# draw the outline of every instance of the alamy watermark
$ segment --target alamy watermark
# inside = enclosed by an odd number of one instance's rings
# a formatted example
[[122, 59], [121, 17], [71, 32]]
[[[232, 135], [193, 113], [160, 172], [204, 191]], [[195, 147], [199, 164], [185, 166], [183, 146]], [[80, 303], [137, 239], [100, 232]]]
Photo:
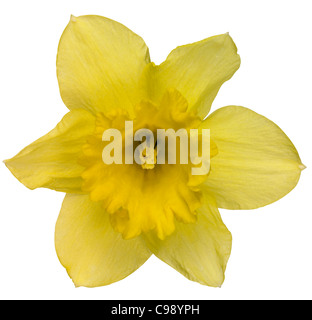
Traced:
[[103, 162], [108, 165], [113, 164], [131, 164], [136, 163], [143, 166], [149, 165], [151, 169], [154, 165], [173, 164], [188, 164], [190, 160], [193, 165], [192, 169], [192, 175], [204, 175], [208, 173], [210, 169], [210, 129], [188, 129], [181, 128], [176, 131], [173, 129], [156, 129], [156, 140], [153, 131], [145, 128], [140, 129], [135, 132], [133, 130], [133, 121], [125, 121], [124, 134], [124, 139], [121, 131], [117, 129], [111, 128], [104, 131], [102, 137], [102, 141], [110, 142], [104, 148], [102, 154]]

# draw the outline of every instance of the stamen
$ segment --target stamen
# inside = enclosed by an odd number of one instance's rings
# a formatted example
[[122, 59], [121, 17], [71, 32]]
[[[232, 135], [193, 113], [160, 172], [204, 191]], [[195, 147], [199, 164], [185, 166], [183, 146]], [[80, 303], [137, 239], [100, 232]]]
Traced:
[[141, 159], [146, 161], [142, 164], [142, 168], [145, 169], [154, 169], [155, 165], [157, 161], [157, 148], [155, 148], [154, 151], [154, 158], [153, 160], [147, 157], [146, 154], [146, 150], [145, 148], [143, 152], [142, 153], [143, 159]]

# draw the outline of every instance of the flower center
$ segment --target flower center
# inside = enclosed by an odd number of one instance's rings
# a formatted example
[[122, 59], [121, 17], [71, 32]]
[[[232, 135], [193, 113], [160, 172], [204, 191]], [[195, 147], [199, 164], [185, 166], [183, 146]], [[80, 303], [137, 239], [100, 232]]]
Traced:
[[[80, 163], [86, 168], [82, 175], [84, 182], [82, 191], [89, 192], [91, 201], [100, 201], [103, 205], [103, 214], [109, 214], [111, 223], [115, 230], [121, 233], [125, 239], [136, 237], [142, 233], [155, 232], [159, 238], [163, 239], [174, 231], [176, 220], [186, 223], [192, 223], [196, 221], [196, 211], [201, 205], [201, 193], [197, 185], [203, 182], [208, 174], [200, 179], [194, 179], [191, 174], [192, 167], [190, 163], [182, 163], [178, 161], [174, 164], [166, 162], [159, 164], [163, 156], [169, 157], [170, 150], [162, 148], [157, 138], [159, 129], [168, 129], [177, 130], [182, 129], [198, 128], [200, 120], [196, 115], [187, 111], [187, 102], [178, 91], [169, 89], [158, 106], [149, 101], [142, 101], [135, 110], [135, 117], [131, 119], [125, 112], [119, 111], [106, 115], [98, 114], [95, 133], [88, 140], [83, 149], [83, 155]], [[128, 148], [125, 143], [128, 138], [127, 129], [125, 123], [133, 120], [133, 132], [137, 132], [143, 128], [149, 128], [150, 134], [136, 140], [136, 134], [134, 134], [132, 144], [128, 154], [126, 149], [117, 163], [113, 161], [109, 164], [104, 162], [102, 157], [103, 151], [112, 141], [102, 139], [105, 131], [112, 128], [118, 129], [120, 133], [120, 142]], [[113, 154], [106, 149], [108, 157], [115, 157], [120, 149], [114, 148]], [[126, 162], [128, 155], [133, 155], [135, 161]], [[178, 147], [177, 153], [181, 152]]]

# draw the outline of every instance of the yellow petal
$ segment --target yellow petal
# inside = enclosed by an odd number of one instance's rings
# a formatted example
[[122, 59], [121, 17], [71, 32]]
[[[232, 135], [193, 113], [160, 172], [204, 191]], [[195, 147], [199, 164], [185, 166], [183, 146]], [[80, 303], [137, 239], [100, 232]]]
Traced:
[[83, 286], [92, 287], [106, 285], [115, 282], [124, 278], [133, 272], [138, 268], [149, 258], [151, 254], [142, 238], [138, 237], [131, 240], [124, 240], [121, 235], [113, 230], [110, 224], [108, 213], [103, 209], [99, 203], [91, 202], [87, 195], [66, 195], [62, 207], [59, 217], [56, 224], [55, 239], [55, 244], [58, 257], [76, 286]]
[[217, 146], [218, 154], [211, 159], [211, 169], [210, 174], [204, 185], [206, 189], [213, 193], [217, 201], [218, 207], [230, 209], [252, 209], [269, 204], [283, 197], [295, 187], [300, 177], [302, 164], [296, 149], [284, 132], [275, 124], [266, 118], [246, 108], [235, 106], [227, 106], [216, 111], [203, 122], [202, 127], [210, 129], [211, 138]]
[[6, 165], [15, 177], [27, 187], [33, 189], [40, 187], [44, 187], [65, 192], [79, 192], [81, 189], [82, 180], [80, 176], [83, 170], [82, 166], [78, 165], [77, 161], [83, 145], [86, 141], [86, 137], [94, 132], [95, 123], [95, 119], [89, 112], [82, 110], [74, 110], [66, 114], [58, 125], [50, 132], [25, 148], [13, 158], [5, 161]]
[[57, 73], [61, 95], [64, 102], [69, 109], [82, 108], [95, 112], [104, 112], [117, 107], [126, 109], [131, 113], [133, 107], [141, 98], [137, 88], [137, 84], [144, 67], [150, 61], [148, 49], [144, 42], [140, 37], [118, 22], [99, 16], [83, 16], [79, 17], [72, 17], [61, 38], [59, 45], [57, 59]]
[[213, 199], [206, 194], [204, 197], [205, 206], [198, 210], [198, 222], [190, 224], [177, 223], [175, 232], [164, 240], [160, 240], [156, 237], [150, 234], [145, 237], [152, 252], [160, 259], [168, 264], [190, 280], [195, 281], [208, 286], [220, 287], [224, 280], [224, 274], [227, 262], [230, 255], [232, 239], [231, 234], [223, 223], [218, 210]]
[[168, 88], [172, 87], [181, 92], [188, 102], [190, 110], [195, 110], [203, 118], [207, 115], [214, 99], [221, 86], [225, 81], [229, 80], [240, 66], [240, 58], [237, 53], [237, 49], [231, 37], [227, 34], [211, 37], [195, 43], [179, 47], [172, 51], [164, 62], [158, 66], [151, 63], [146, 68], [144, 72], [145, 86], [145, 90], [148, 91], [152, 100], [158, 100]]

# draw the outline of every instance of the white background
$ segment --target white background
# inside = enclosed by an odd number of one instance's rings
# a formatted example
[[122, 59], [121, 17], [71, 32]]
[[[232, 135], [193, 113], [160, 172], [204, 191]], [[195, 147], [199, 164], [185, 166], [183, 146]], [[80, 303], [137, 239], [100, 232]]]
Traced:
[[195, 1], [144, 0], [84, 1], [1, 1], [0, 37], [0, 88], [1, 100], [0, 136], [1, 142], [0, 159], [4, 160], [13, 156], [24, 147], [53, 128], [67, 111], [59, 95], [55, 66], [56, 50], [62, 32], [69, 20], [70, 15], [98, 14], [119, 21], [144, 38], [150, 50], [152, 60], [157, 64], [162, 62], [174, 47], [228, 31], [236, 43], [242, 60], [241, 67], [231, 80], [223, 85], [213, 105], [213, 109], [232, 104], [248, 107], [274, 121], [286, 132], [297, 148], [304, 164], [308, 167], [303, 173], [297, 187], [283, 199], [269, 206], [251, 211], [231, 211], [221, 210], [222, 217], [233, 236], [233, 247], [222, 288], [210, 288], [190, 281], [162, 262], [153, 257], [137, 271], [122, 281], [105, 287], [91, 289], [75, 287], [57, 258], [54, 247], [54, 227], [64, 194], [44, 189], [30, 191], [16, 180], [2, 163], [0, 167], [0, 299], [311, 299], [312, 273], [312, 249], [311, 171], [312, 167], [311, 128], [312, 23], [311, 19], [312, 1], [249, 1]]

